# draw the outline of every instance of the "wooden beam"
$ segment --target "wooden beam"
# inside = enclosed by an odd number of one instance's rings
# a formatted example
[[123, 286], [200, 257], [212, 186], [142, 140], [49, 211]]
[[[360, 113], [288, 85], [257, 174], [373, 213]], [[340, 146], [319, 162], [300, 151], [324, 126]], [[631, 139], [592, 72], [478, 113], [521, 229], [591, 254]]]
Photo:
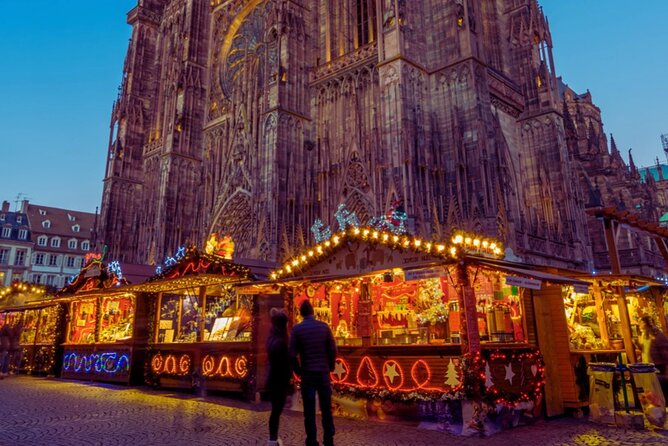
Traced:
[[613, 274], [620, 274], [621, 271], [619, 258], [618, 253], [616, 246], [612, 220], [609, 218], [604, 218], [604, 224], [606, 239], [608, 247], [609, 255], [611, 263], [611, 269]]

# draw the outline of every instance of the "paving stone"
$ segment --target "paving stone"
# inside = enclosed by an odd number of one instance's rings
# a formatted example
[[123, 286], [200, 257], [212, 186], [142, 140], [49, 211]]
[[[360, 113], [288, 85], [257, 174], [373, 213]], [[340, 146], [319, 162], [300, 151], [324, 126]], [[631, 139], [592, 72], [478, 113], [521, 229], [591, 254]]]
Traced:
[[[266, 445], [267, 436], [268, 404], [255, 405], [217, 397], [198, 398], [178, 393], [120, 386], [28, 377], [21, 376], [0, 380], [0, 445], [5, 446], [105, 446], [128, 445], [190, 446], [205, 445]], [[365, 422], [343, 419], [335, 419], [337, 431], [336, 441], [339, 446], [388, 446], [474, 445], [496, 446], [532, 445], [549, 446], [576, 445], [615, 446], [640, 445], [655, 446], [668, 444], [668, 433], [660, 431], [633, 431], [593, 424], [583, 419], [564, 418], [550, 421], [541, 421], [531, 426], [517, 428], [484, 438], [463, 438], [442, 432], [419, 429], [412, 425], [399, 423]], [[304, 441], [302, 413], [286, 412], [281, 420], [281, 436], [286, 446], [300, 446]]]

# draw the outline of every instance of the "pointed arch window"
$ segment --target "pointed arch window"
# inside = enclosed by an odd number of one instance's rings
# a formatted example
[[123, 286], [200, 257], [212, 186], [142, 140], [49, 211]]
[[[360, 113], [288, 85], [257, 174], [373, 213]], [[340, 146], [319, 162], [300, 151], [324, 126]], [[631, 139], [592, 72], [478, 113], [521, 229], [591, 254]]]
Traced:
[[376, 9], [375, 0], [354, 0], [355, 8], [355, 13], [357, 29], [357, 46], [358, 48], [373, 42], [376, 40]]

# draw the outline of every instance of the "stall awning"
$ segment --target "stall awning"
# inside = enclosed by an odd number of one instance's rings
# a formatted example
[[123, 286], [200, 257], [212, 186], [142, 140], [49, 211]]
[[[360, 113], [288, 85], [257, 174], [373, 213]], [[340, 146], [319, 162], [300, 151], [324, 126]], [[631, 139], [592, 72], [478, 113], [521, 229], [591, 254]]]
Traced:
[[197, 274], [199, 275], [186, 276], [174, 279], [164, 280], [158, 280], [141, 284], [124, 287], [124, 290], [154, 293], [175, 290], [190, 288], [196, 288], [204, 286], [210, 286], [237, 283], [252, 283], [252, 281], [244, 277], [234, 277], [211, 274]]
[[552, 283], [574, 285], [589, 286], [590, 282], [573, 278], [548, 273], [525, 268], [503, 262], [494, 262], [483, 260], [475, 261], [476, 264], [505, 272], [509, 274]]

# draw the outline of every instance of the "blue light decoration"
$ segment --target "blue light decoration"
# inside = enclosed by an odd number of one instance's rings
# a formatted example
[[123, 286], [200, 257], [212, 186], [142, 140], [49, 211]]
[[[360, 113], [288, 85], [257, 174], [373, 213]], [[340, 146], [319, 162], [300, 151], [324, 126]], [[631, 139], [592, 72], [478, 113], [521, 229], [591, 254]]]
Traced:
[[313, 233], [316, 243], [320, 243], [330, 239], [332, 235], [331, 230], [329, 226], [325, 226], [323, 222], [318, 218], [317, 218], [311, 228], [311, 232]]
[[173, 256], [167, 256], [164, 261], [162, 265], [156, 266], [155, 273], [157, 276], [163, 272], [163, 267], [168, 268], [176, 264], [181, 258], [185, 257], [185, 247], [181, 245], [177, 250]]
[[110, 263], [109, 263], [107, 267], [109, 272], [110, 272], [116, 275], [116, 276], [119, 281], [117, 284], [117, 286], [121, 284], [121, 280], [123, 279], [123, 275], [121, 266], [119, 261], [114, 261]]
[[368, 222], [369, 226], [373, 227], [380, 231], [389, 231], [400, 236], [408, 233], [406, 224], [408, 216], [404, 209], [402, 201], [397, 200], [392, 203], [392, 207], [387, 211], [385, 215], [378, 217], [374, 217]]
[[70, 373], [89, 374], [93, 372], [100, 374], [115, 375], [128, 373], [130, 369], [130, 361], [128, 353], [109, 352], [85, 354], [80, 354], [75, 352], [71, 352], [64, 355], [63, 364], [63, 370]]
[[337, 212], [335, 214], [336, 219], [338, 223], [340, 231], [345, 231], [348, 225], [358, 228], [360, 225], [359, 219], [354, 212], [349, 211], [344, 203], [339, 204]]

